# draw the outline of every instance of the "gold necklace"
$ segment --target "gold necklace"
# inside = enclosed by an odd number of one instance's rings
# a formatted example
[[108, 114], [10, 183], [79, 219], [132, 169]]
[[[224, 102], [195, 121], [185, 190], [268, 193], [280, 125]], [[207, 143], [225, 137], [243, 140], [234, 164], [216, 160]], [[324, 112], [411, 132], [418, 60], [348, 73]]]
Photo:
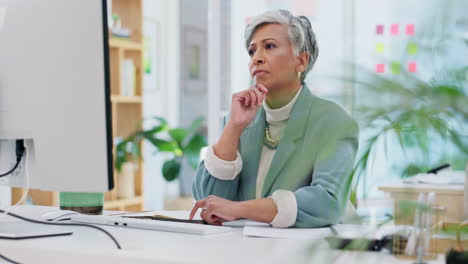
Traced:
[[269, 129], [269, 125], [267, 121], [265, 129], [264, 145], [270, 149], [272, 150], [276, 150], [278, 146], [280, 140], [273, 140], [271, 137]]

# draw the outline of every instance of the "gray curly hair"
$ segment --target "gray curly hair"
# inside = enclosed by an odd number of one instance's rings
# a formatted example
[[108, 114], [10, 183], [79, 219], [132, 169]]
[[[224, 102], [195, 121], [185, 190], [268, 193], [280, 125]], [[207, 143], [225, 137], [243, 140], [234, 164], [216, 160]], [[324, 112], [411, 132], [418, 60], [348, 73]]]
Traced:
[[279, 24], [287, 26], [289, 41], [293, 48], [294, 53], [297, 57], [301, 52], [306, 52], [309, 57], [309, 61], [305, 70], [301, 75], [301, 82], [303, 82], [308, 72], [311, 70], [317, 59], [319, 50], [317, 44], [315, 35], [310, 22], [308, 18], [304, 16], [293, 16], [288, 10], [277, 10], [273, 11], [269, 11], [252, 18], [251, 22], [246, 27], [244, 35], [246, 48], [248, 48], [255, 32], [261, 26], [268, 24]]

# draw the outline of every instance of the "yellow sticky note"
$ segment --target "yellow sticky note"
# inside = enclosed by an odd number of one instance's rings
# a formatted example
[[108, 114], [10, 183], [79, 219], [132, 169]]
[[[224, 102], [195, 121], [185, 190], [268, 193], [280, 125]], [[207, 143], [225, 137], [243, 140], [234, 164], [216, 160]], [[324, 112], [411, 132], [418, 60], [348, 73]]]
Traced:
[[376, 52], [380, 53], [384, 52], [384, 44], [382, 43], [377, 43], [376, 46]]

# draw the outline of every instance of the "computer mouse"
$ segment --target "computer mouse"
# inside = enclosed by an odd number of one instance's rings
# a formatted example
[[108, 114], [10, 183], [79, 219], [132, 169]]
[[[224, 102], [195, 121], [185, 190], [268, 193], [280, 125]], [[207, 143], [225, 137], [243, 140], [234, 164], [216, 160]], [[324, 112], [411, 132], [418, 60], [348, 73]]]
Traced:
[[68, 217], [75, 214], [79, 214], [79, 213], [74, 211], [68, 210], [56, 210], [48, 212], [47, 212], [41, 215], [42, 218], [48, 221], [56, 221], [63, 218], [64, 217]]

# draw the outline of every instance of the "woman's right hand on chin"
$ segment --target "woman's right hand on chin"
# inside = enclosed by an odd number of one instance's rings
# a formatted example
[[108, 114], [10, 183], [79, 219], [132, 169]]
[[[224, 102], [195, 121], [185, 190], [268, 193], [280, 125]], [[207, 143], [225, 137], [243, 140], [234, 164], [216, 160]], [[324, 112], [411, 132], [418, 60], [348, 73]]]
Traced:
[[246, 90], [233, 94], [232, 99], [230, 117], [229, 123], [235, 127], [242, 129], [242, 130], [250, 124], [255, 116], [258, 110], [262, 104], [268, 92], [267, 88], [263, 84], [258, 84]]

